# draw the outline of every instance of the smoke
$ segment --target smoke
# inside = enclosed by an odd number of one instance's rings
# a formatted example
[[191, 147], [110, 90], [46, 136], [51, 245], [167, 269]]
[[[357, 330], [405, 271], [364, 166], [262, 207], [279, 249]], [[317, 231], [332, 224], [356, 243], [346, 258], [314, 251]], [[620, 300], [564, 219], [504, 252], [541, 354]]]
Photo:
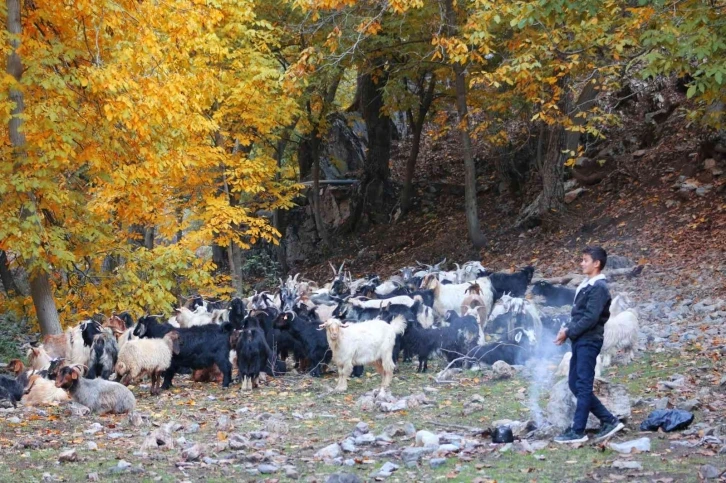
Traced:
[[537, 425], [537, 427], [543, 427], [546, 422], [542, 408], [540, 405], [540, 399], [543, 393], [549, 390], [552, 385], [555, 371], [550, 366], [553, 364], [557, 365], [561, 361], [563, 354], [568, 350], [562, 346], [557, 346], [552, 342], [557, 335], [548, 330], [544, 330], [542, 334], [542, 340], [538, 341], [534, 356], [530, 361], [529, 368], [528, 408], [530, 408], [531, 418]]

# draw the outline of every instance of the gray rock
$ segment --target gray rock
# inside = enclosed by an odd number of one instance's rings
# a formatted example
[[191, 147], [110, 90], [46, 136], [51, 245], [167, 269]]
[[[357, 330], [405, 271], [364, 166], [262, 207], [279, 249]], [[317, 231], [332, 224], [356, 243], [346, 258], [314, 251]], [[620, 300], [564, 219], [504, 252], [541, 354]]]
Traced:
[[109, 439], [113, 440], [123, 438], [125, 434], [117, 432], [112, 432], [114, 433], [110, 433], [107, 435]]
[[581, 187], [574, 190], [570, 191], [565, 194], [564, 201], [567, 204], [569, 204], [576, 200], [580, 195], [586, 191], [586, 189]]
[[370, 475], [374, 478], [385, 478], [391, 476], [393, 472], [400, 468], [399, 466], [391, 462], [387, 462], [378, 470]]
[[[546, 409], [546, 420], [557, 430], [564, 430], [572, 424], [576, 406], [576, 399], [569, 389], [566, 377], [555, 384], [550, 390], [549, 400]], [[630, 399], [624, 385], [612, 384], [604, 380], [596, 379], [594, 386], [594, 393], [608, 409], [617, 417], [622, 420], [628, 420], [631, 414]], [[587, 425], [587, 429], [595, 429], [600, 426], [599, 422], [594, 416], [590, 414]], [[545, 435], [539, 435], [543, 440]]]
[[202, 453], [202, 449], [199, 444], [195, 444], [187, 448], [182, 451], [182, 458], [187, 461], [194, 461], [200, 458]]
[[341, 447], [344, 452], [353, 452], [357, 451], [357, 448], [354, 442], [351, 438], [348, 438], [341, 442]]
[[492, 365], [492, 369], [494, 373], [495, 378], [500, 379], [511, 378], [516, 374], [516, 370], [510, 366], [510, 365], [503, 361], [497, 361]]
[[58, 461], [62, 463], [70, 462], [74, 462], [78, 460], [78, 456], [75, 449], [69, 449], [61, 452], [58, 458]]
[[232, 429], [233, 429], [233, 425], [229, 417], [225, 415], [223, 415], [218, 419], [216, 424], [216, 428], [221, 431], [228, 431]]
[[356, 475], [348, 473], [336, 473], [330, 475], [326, 481], [326, 483], [363, 483], [362, 479]]
[[613, 468], [619, 469], [642, 470], [643, 468], [640, 462], [634, 461], [615, 460], [612, 465]]
[[436, 468], [443, 466], [446, 462], [446, 458], [432, 458], [429, 462], [430, 467], [435, 469]]
[[421, 446], [425, 447], [432, 446], [438, 448], [439, 444], [439, 437], [431, 432], [423, 430], [421, 430], [416, 433], [415, 438], [416, 442], [416, 446]]
[[275, 465], [269, 464], [263, 464], [258, 466], [258, 471], [262, 474], [270, 474], [275, 473], [279, 471], [279, 467]]
[[249, 447], [250, 443], [248, 439], [237, 433], [233, 433], [235, 434], [230, 435], [228, 439], [230, 449], [235, 450], [245, 449]]
[[369, 433], [369, 426], [367, 423], [363, 422], [358, 422], [355, 428], [355, 432], [361, 435]]
[[704, 479], [713, 479], [717, 478], [721, 475], [721, 471], [717, 468], [710, 464], [706, 464], [699, 467], [699, 472]]
[[669, 398], [665, 397], [664, 398], [660, 398], [656, 400], [654, 405], [656, 410], [664, 410], [668, 408], [669, 400]]
[[627, 454], [631, 453], [634, 448], [641, 452], [650, 452], [651, 448], [651, 441], [649, 437], [644, 437], [638, 439], [620, 443], [609, 443], [608, 446], [615, 451], [620, 453]]
[[406, 424], [405, 422], [403, 429], [406, 437], [415, 437], [416, 433], [416, 431], [415, 427], [412, 423], [408, 422]]
[[404, 463], [417, 462], [425, 455], [431, 454], [435, 449], [431, 447], [406, 447], [401, 453], [401, 457]]
[[436, 452], [439, 454], [443, 454], [447, 453], [458, 452], [460, 451], [460, 447], [456, 445], [452, 444], [444, 444], [439, 446]]
[[91, 425], [88, 429], [84, 431], [84, 434], [91, 435], [95, 434], [101, 431], [102, 431], [103, 428], [101, 424], [96, 422]]
[[202, 460], [205, 464], [209, 465], [213, 465], [218, 463], [218, 461], [219, 460], [208, 457], [203, 457]]
[[289, 467], [285, 469], [285, 475], [287, 478], [294, 479], [294, 480], [299, 479], [299, 474], [296, 468], [293, 467]]
[[101, 481], [97, 472], [92, 472], [94, 473], [89, 473], [87, 476], [88, 481], [92, 482], [96, 482]]
[[350, 459], [346, 459], [343, 461], [343, 465], [346, 466], [352, 467], [356, 465], [356, 463], [354, 459], [352, 459], [348, 458]]
[[511, 443], [505, 443], [500, 449], [499, 447], [499, 452], [501, 453], [505, 453], [511, 450], [513, 446], [513, 444]]
[[375, 439], [376, 443], [391, 443], [394, 441], [393, 440], [389, 435], [385, 433], [378, 434], [380, 435], [375, 436]]
[[364, 434], [356, 437], [354, 441], [355, 445], [367, 445], [371, 444], [375, 442], [375, 436], [369, 433], [368, 434]]
[[697, 399], [692, 399], [679, 403], [677, 407], [680, 409], [691, 412], [701, 407], [701, 402]]
[[201, 426], [197, 423], [193, 423], [186, 427], [185, 432], [188, 433], [195, 433], [199, 431], [200, 427]]
[[119, 460], [116, 467], [121, 470], [124, 470], [131, 467], [132, 466], [131, 463], [128, 462], [122, 459], [120, 460]]
[[336, 442], [321, 449], [316, 453], [315, 453], [314, 457], [319, 459], [328, 460], [334, 459], [341, 456], [342, 450], [340, 446]]
[[98, 450], [98, 446], [95, 442], [91, 441], [88, 441], [87, 444], [87, 449], [91, 451], [96, 451]]

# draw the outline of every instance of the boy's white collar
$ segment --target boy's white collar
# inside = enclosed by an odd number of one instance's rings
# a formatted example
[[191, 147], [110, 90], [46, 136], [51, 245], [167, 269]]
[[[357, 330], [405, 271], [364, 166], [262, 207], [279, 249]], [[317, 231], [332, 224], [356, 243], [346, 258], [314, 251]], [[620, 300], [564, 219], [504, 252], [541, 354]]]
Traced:
[[598, 280], [606, 280], [606, 276], [602, 273], [590, 278], [586, 278], [578, 287], [576, 291], [576, 298], [579, 293], [580, 290], [589, 285], [591, 286], [595, 284]]

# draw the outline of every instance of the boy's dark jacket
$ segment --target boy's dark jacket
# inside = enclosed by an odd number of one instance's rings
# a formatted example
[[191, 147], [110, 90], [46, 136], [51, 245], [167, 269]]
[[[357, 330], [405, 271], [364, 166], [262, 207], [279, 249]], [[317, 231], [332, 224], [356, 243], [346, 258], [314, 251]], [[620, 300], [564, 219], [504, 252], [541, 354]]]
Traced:
[[589, 340], [602, 341], [604, 336], [604, 326], [610, 316], [609, 308], [611, 302], [611, 298], [607, 284], [605, 280], [601, 279], [596, 281], [593, 285], [587, 285], [580, 290], [575, 299], [571, 313], [571, 320], [567, 325], [567, 336], [574, 342], [578, 340]]

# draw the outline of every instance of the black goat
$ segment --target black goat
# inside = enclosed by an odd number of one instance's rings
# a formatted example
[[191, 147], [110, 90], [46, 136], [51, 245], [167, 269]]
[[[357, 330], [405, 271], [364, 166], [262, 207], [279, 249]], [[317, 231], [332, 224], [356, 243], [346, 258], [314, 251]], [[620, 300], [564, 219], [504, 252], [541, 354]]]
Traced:
[[533, 285], [532, 292], [535, 295], [539, 295], [545, 297], [545, 305], [550, 306], [559, 307], [573, 304], [576, 290], [559, 285], [555, 285], [542, 280], [537, 282]]
[[536, 340], [533, 330], [517, 328], [514, 334], [514, 342], [498, 341], [475, 347], [468, 352], [467, 358], [473, 360], [491, 365], [500, 360], [512, 365], [525, 363], [532, 356], [536, 346]]
[[17, 361], [11, 361], [9, 367], [17, 365], [18, 368], [16, 377], [14, 378], [7, 376], [0, 376], [0, 400], [9, 400], [14, 407], [17, 407], [17, 404], [21, 399], [25, 391], [25, 387], [28, 381], [28, 377], [21, 362], [16, 360]]
[[527, 266], [521, 270], [512, 274], [499, 272], [491, 274], [489, 277], [493, 287], [495, 300], [501, 298], [505, 293], [515, 297], [524, 297], [527, 287], [531, 281], [535, 270], [533, 266]]
[[258, 387], [259, 373], [265, 369], [271, 356], [271, 351], [266, 341], [264, 332], [260, 326], [258, 317], [248, 316], [244, 321], [243, 327], [236, 344], [237, 361], [239, 377], [242, 382], [242, 390], [252, 389]]
[[[274, 308], [269, 308], [264, 311], [256, 311], [255, 316], [258, 322], [259, 327], [263, 330], [266, 342], [271, 351], [269, 361], [265, 364], [264, 369], [267, 374], [273, 376], [287, 371], [284, 362], [288, 357], [291, 352], [297, 362], [303, 357], [304, 351], [301, 344], [287, 331], [280, 330], [274, 324], [280, 314], [278, 310]], [[283, 365], [277, 363], [282, 361]]]
[[244, 302], [239, 298], [235, 298], [230, 302], [229, 315], [229, 321], [235, 329], [239, 330], [242, 328], [244, 320], [246, 316], [246, 310]]
[[102, 333], [102, 329], [101, 325], [97, 322], [90, 320], [81, 323], [80, 325], [82, 336], [84, 342], [84, 346], [91, 347], [93, 343], [95, 335]]
[[211, 324], [187, 328], [175, 329], [179, 334], [180, 352], [172, 356], [171, 364], [164, 374], [164, 381], [161, 389], [167, 389], [171, 387], [173, 378], [179, 369], [185, 367], [193, 369], [203, 369], [216, 364], [223, 375], [223, 387], [228, 387], [231, 381], [231, 364], [229, 360], [230, 344], [230, 337], [233, 327], [229, 322], [222, 325]]
[[125, 311], [117, 315], [124, 323], [124, 324], [127, 329], [133, 327], [134, 323], [133, 319], [131, 315], [128, 311]]
[[91, 350], [89, 361], [87, 378], [93, 379], [99, 376], [104, 379], [108, 379], [113, 372], [117, 361], [118, 353], [118, 345], [115, 336], [111, 333], [107, 331], [95, 336]]
[[160, 322], [156, 316], [141, 316], [133, 332], [133, 336], [140, 338], [163, 338], [166, 334], [176, 328], [165, 322]]
[[304, 306], [296, 307], [297, 311], [286, 312], [280, 313], [274, 324], [274, 326], [284, 332], [287, 331], [299, 342], [302, 347], [304, 355], [309, 365], [312, 366], [311, 375], [315, 377], [321, 377], [322, 373], [321, 368], [321, 364], [328, 364], [332, 357], [332, 353], [329, 348], [325, 331], [318, 330], [319, 326], [321, 322], [314, 310], [309, 312]]

